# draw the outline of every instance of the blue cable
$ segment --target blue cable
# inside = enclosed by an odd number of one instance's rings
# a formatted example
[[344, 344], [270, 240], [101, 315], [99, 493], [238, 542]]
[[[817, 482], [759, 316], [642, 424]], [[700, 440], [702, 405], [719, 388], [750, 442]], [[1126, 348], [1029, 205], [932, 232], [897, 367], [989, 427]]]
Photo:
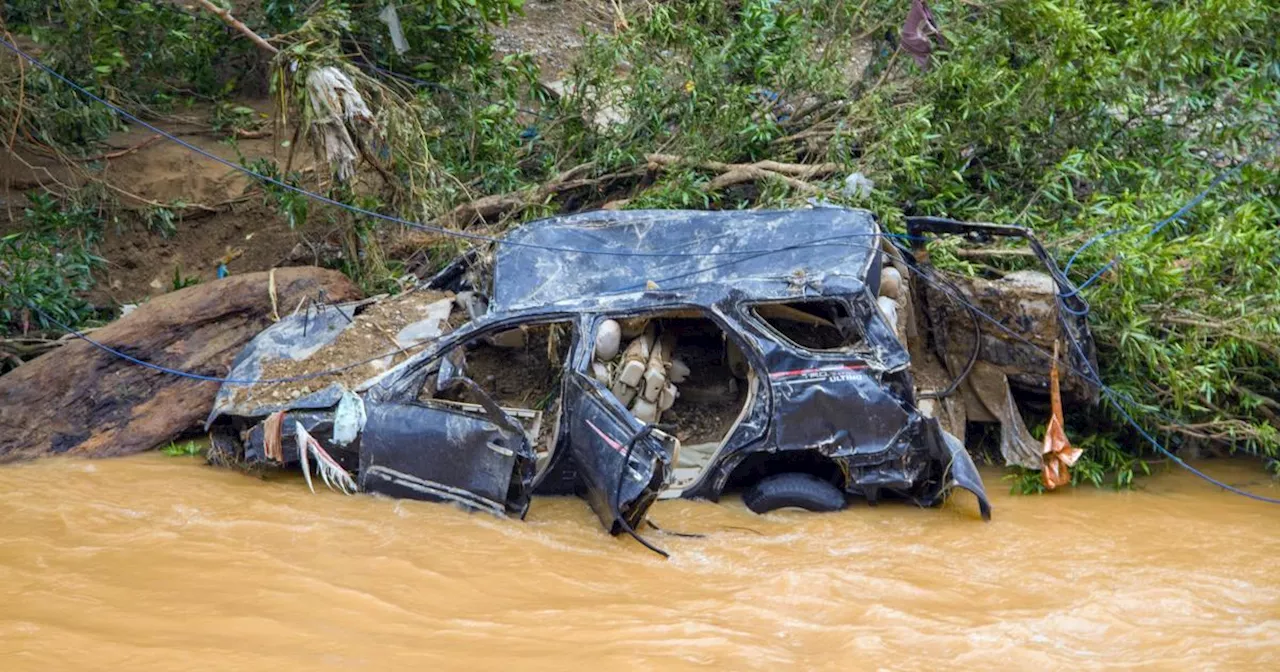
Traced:
[[[1180, 219], [1188, 212], [1203, 201], [1212, 190], [1260, 157], [1280, 141], [1280, 136], [1256, 148], [1245, 160], [1230, 169], [1220, 173], [1200, 192], [1171, 215], [1151, 226], [1148, 237], [1153, 237], [1171, 223]], [[1064, 276], [1069, 272], [1079, 255], [1094, 244], [1108, 237], [1131, 231], [1137, 227], [1127, 226], [1106, 231], [1092, 237], [1072, 254], [1063, 270]], [[1108, 270], [1119, 263], [1120, 257], [1116, 255], [1106, 265], [1069, 293], [1061, 294], [1061, 298], [1070, 298], [1077, 295], [1096, 281]], [[1068, 312], [1077, 315], [1083, 314], [1067, 308]]]

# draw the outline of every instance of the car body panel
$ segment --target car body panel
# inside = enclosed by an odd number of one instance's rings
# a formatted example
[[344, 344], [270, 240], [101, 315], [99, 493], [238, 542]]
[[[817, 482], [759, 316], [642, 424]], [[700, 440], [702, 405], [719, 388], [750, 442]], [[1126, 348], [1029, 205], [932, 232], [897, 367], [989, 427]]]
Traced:
[[[750, 458], [790, 454], [816, 455], [836, 466], [844, 491], [873, 498], [892, 491], [922, 504], [937, 504], [950, 486], [975, 490], [985, 517], [990, 509], [968, 454], [954, 452], [937, 425], [915, 409], [909, 382], [909, 356], [876, 306], [882, 241], [873, 216], [867, 211], [821, 207], [781, 212], [596, 212], [541, 220], [514, 230], [497, 247], [489, 283], [471, 270], [489, 268], [473, 255], [449, 267], [427, 287], [432, 289], [483, 290], [488, 310], [470, 323], [429, 342], [402, 363], [357, 387], [370, 413], [359, 445], [361, 484], [397, 496], [447, 486], [480, 503], [477, 508], [521, 510], [537, 480], [539, 492], [577, 491], [585, 496], [608, 531], [619, 533], [619, 516], [634, 528], [670, 477], [674, 443], [659, 431], [646, 430], [596, 381], [588, 376], [593, 329], [607, 316], [656, 314], [669, 309], [695, 307], [715, 321], [741, 350], [759, 382], [752, 402], [700, 478], [680, 495], [717, 499], [736, 469]], [[530, 446], [493, 417], [427, 411], [415, 398], [430, 374], [440, 369], [440, 355], [475, 335], [555, 319], [575, 321], [574, 341], [564, 376], [559, 437], [546, 472], [532, 475]], [[751, 313], [751, 305], [813, 298], [844, 301], [865, 339], [857, 351], [809, 352], [786, 341]], [[245, 362], [253, 344], [236, 361]], [[332, 407], [327, 397], [314, 403]]]
[[613, 397], [599, 382], [575, 370], [566, 375], [565, 405], [569, 410], [567, 433], [571, 456], [584, 486], [586, 499], [611, 534], [619, 534], [624, 524], [634, 528], [639, 526], [647, 510], [669, 479], [672, 459], [672, 442], [658, 433], [650, 432], [624, 408]]
[[362, 490], [405, 498], [457, 502], [496, 513], [509, 512], [523, 514], [529, 504], [533, 455], [523, 431], [508, 419], [495, 420], [439, 404], [381, 402], [370, 405], [360, 452], [359, 484]]

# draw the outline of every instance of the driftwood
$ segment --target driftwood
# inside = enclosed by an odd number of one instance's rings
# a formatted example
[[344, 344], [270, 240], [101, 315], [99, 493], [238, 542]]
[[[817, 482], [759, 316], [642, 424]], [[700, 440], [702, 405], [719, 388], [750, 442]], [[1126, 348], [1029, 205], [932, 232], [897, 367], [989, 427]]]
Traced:
[[693, 161], [685, 157], [666, 154], [650, 154], [645, 157], [653, 169], [671, 166], [691, 166], [720, 173], [706, 185], [705, 190], [709, 192], [718, 191], [728, 186], [770, 178], [779, 179], [801, 192], [812, 195], [820, 193], [819, 189], [806, 181], [810, 178], [833, 174], [841, 171], [841, 165], [834, 163], [810, 164], [786, 163], [766, 160], [748, 164], [730, 164], [713, 161]]
[[434, 220], [433, 225], [448, 228], [464, 228], [477, 221], [494, 219], [545, 200], [560, 193], [586, 187], [594, 187], [608, 182], [640, 176], [644, 173], [643, 169], [628, 170], [592, 178], [581, 177], [595, 167], [595, 163], [586, 163], [563, 172], [539, 186], [508, 193], [485, 196], [462, 204]]
[[462, 204], [434, 220], [433, 225], [448, 228], [464, 228], [478, 221], [494, 219], [547, 199], [561, 193], [585, 187], [596, 187], [606, 183], [641, 176], [647, 171], [658, 171], [669, 167], [690, 166], [721, 173], [706, 185], [706, 191], [713, 192], [735, 184], [777, 177], [804, 194], [819, 194], [820, 190], [804, 180], [840, 172], [841, 166], [835, 163], [809, 164], [785, 163], [767, 160], [749, 164], [733, 164], [711, 161], [693, 161], [681, 156], [666, 154], [648, 154], [646, 168], [627, 170], [590, 178], [582, 177], [596, 166], [592, 163], [584, 164], [559, 174], [541, 185], [512, 192], [485, 196]]
[[[219, 384], [170, 375], [127, 362], [78, 339], [0, 376], [0, 463], [58, 454], [99, 457], [130, 454], [149, 450], [199, 426], [209, 412]], [[245, 343], [271, 323], [270, 273], [263, 272], [236, 276], [179, 290], [153, 299], [117, 321], [92, 333], [92, 338], [138, 359], [207, 376], [226, 376], [233, 359]], [[360, 291], [339, 272], [309, 267], [277, 269], [274, 273], [275, 294], [279, 306], [295, 306], [308, 297], [334, 302], [360, 298]]]

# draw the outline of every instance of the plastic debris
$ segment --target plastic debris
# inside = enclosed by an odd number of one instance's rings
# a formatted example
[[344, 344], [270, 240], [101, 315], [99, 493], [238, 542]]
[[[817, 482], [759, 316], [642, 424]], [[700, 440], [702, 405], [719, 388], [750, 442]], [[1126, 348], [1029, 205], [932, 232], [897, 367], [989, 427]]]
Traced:
[[380, 13], [378, 18], [387, 25], [394, 49], [397, 54], [403, 54], [410, 50], [404, 35], [395, 5], [389, 2]]
[[870, 196], [874, 188], [875, 183], [860, 172], [855, 172], [846, 177], [842, 191], [843, 195], [850, 198], [857, 198], [864, 199]]
[[1051, 490], [1061, 486], [1070, 484], [1069, 468], [1076, 463], [1083, 451], [1078, 448], [1071, 446], [1065, 434], [1063, 414], [1059, 385], [1058, 364], [1058, 345], [1055, 341], [1054, 356], [1050, 374], [1051, 416], [1046, 430], [1042, 452], [1043, 458], [1042, 480], [1046, 488]]
[[345, 182], [353, 177], [360, 155], [357, 143], [373, 128], [374, 116], [351, 80], [338, 68], [330, 66], [312, 69], [306, 76], [307, 95], [314, 115], [313, 128], [319, 140], [317, 146], [322, 149], [326, 159], [338, 181]]
[[333, 423], [333, 443], [338, 446], [345, 446], [354, 441], [362, 430], [367, 419], [363, 399], [351, 391], [345, 390], [336, 408]]
[[946, 46], [931, 10], [922, 0], [912, 0], [911, 7], [908, 13], [901, 32], [901, 44], [903, 49], [912, 55], [917, 64], [923, 69], [928, 70], [930, 63], [929, 57], [933, 50], [935, 42], [938, 46]]

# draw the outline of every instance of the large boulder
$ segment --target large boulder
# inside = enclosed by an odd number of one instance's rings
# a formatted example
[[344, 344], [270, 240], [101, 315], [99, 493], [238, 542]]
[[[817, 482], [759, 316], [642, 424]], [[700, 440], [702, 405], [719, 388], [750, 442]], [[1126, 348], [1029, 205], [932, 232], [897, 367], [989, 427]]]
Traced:
[[[75, 340], [0, 377], [0, 463], [58, 454], [97, 457], [124, 455], [149, 450], [201, 425], [210, 410], [220, 384], [165, 373], [123, 360], [82, 340]], [[92, 339], [138, 359], [173, 369], [214, 377], [226, 376], [234, 357], [250, 339], [272, 323], [274, 309], [286, 314], [308, 298], [328, 303], [361, 299], [360, 290], [339, 272], [312, 267], [294, 267], [274, 270], [275, 305], [270, 294], [270, 272], [239, 275], [169, 293], [146, 302], [124, 317], [92, 333]]]

